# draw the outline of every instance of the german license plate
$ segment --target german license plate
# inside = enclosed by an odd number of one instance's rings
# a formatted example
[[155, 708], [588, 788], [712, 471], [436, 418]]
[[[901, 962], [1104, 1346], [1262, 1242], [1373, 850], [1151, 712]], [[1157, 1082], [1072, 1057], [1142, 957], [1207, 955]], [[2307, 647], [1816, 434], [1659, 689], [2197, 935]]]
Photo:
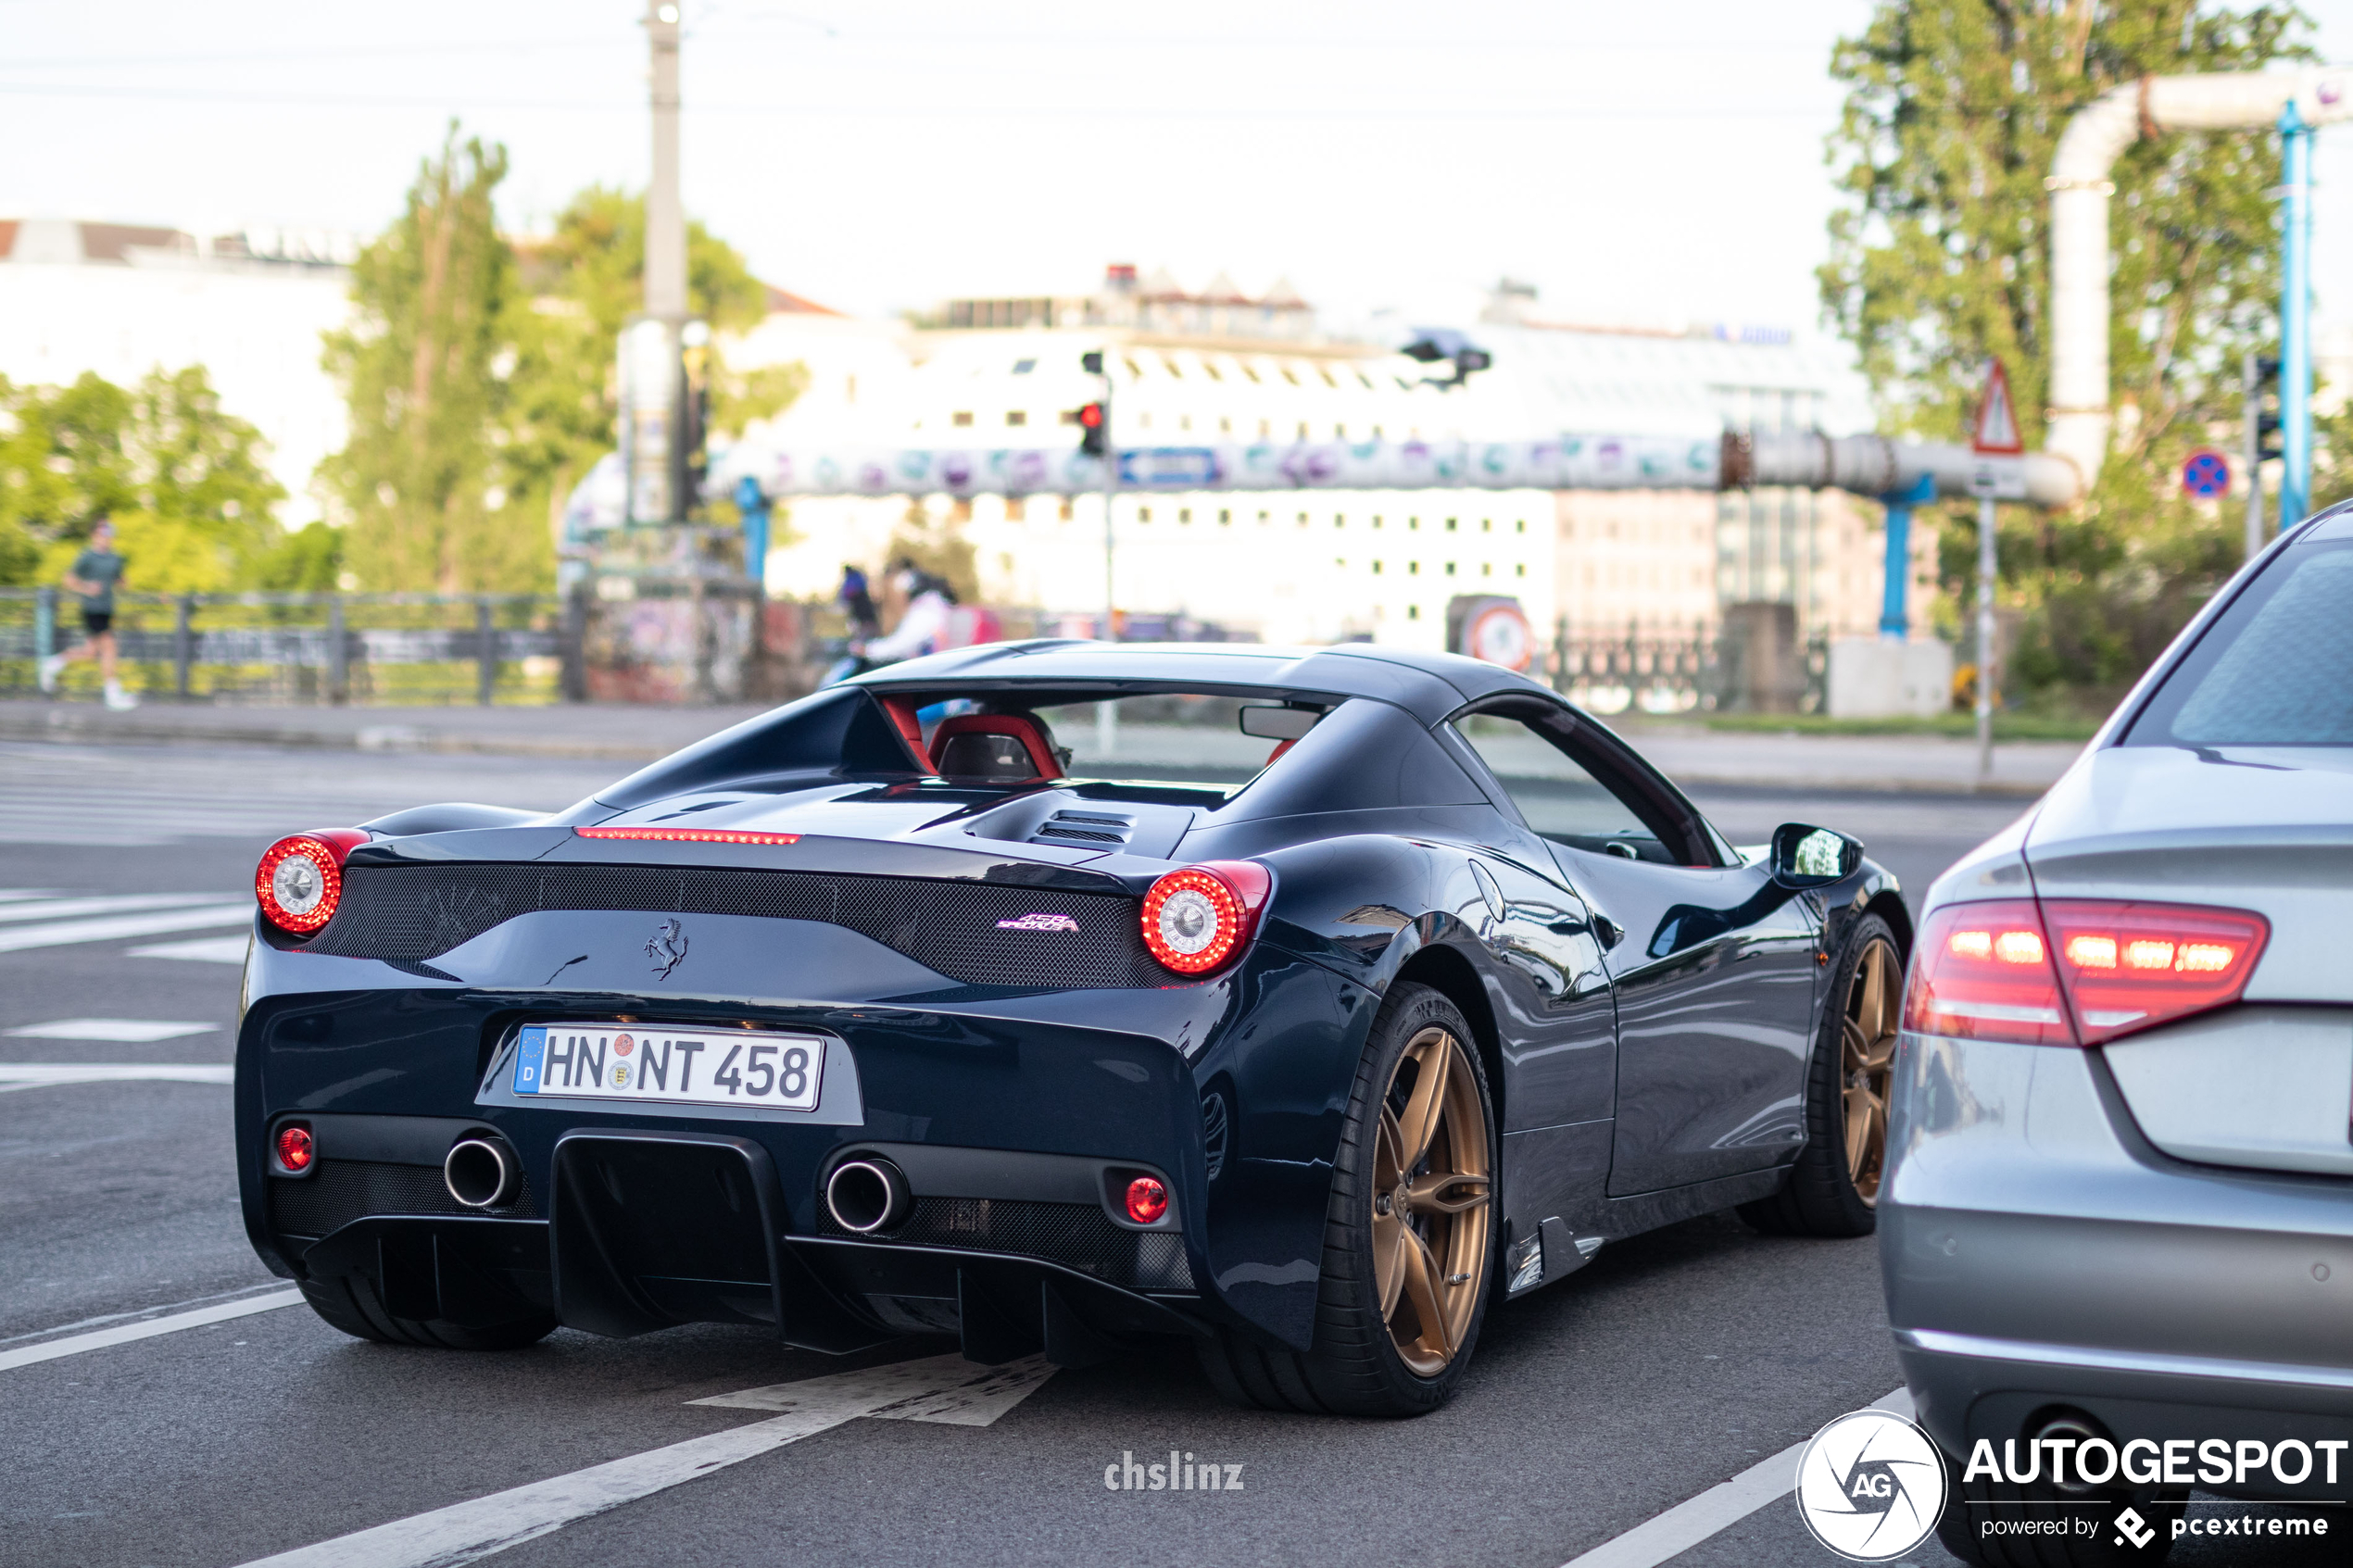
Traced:
[[518, 1096], [576, 1098], [615, 1101], [746, 1106], [788, 1111], [812, 1111], [818, 1104], [825, 1045], [821, 1037], [786, 1033], [698, 1030], [657, 1023], [621, 1026], [549, 1023], [525, 1025], [521, 1032], [511, 1085]]

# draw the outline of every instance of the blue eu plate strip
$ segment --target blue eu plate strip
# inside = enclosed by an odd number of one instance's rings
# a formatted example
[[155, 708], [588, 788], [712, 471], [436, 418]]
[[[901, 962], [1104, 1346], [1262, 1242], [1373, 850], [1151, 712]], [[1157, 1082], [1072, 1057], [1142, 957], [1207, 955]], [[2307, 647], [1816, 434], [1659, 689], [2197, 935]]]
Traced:
[[519, 1095], [535, 1095], [539, 1092], [544, 1062], [547, 1033], [544, 1027], [531, 1026], [521, 1032], [512, 1089]]

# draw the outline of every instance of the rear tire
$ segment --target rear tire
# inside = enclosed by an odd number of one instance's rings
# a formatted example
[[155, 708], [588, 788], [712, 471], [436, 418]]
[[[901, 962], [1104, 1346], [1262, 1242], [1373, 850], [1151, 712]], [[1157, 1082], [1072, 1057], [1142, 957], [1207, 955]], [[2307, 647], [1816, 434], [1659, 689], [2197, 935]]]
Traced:
[[532, 1313], [491, 1326], [460, 1325], [443, 1320], [417, 1320], [395, 1317], [385, 1311], [373, 1282], [363, 1275], [352, 1275], [335, 1279], [306, 1280], [299, 1286], [306, 1300], [321, 1319], [345, 1334], [376, 1343], [456, 1350], [505, 1350], [524, 1348], [544, 1338], [558, 1326], [553, 1313]]
[[1491, 1099], [1472, 1034], [1458, 1010], [1440, 991], [1406, 983], [1393, 987], [1376, 1018], [1355, 1080], [1337, 1156], [1327, 1209], [1313, 1348], [1305, 1353], [1270, 1348], [1236, 1330], [1222, 1329], [1198, 1345], [1204, 1374], [1226, 1399], [1247, 1408], [1387, 1417], [1425, 1414], [1447, 1402], [1471, 1357], [1498, 1273], [1493, 1207], [1497, 1150]]
[[1903, 969], [1895, 935], [1886, 920], [1869, 914], [1851, 927], [1835, 964], [1808, 1070], [1804, 1110], [1806, 1140], [1778, 1191], [1765, 1198], [1741, 1205], [1737, 1211], [1751, 1226], [1765, 1234], [1853, 1238], [1875, 1232], [1877, 1197], [1885, 1160], [1886, 1113], [1901, 997]]

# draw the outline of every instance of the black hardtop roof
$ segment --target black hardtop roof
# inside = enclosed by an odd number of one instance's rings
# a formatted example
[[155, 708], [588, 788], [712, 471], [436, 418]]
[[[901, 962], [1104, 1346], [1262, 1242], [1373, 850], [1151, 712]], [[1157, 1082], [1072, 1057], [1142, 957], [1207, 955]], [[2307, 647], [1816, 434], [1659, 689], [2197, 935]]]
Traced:
[[1503, 667], [1460, 656], [1367, 644], [1297, 648], [1242, 643], [1113, 644], [1090, 640], [1055, 639], [975, 646], [895, 664], [856, 678], [853, 684], [886, 691], [988, 688], [997, 684], [1062, 688], [1130, 684], [1143, 690], [1229, 688], [1245, 694], [1370, 697], [1402, 706], [1428, 725], [1470, 701], [1502, 692], [1524, 693], [1558, 700], [1545, 686]]

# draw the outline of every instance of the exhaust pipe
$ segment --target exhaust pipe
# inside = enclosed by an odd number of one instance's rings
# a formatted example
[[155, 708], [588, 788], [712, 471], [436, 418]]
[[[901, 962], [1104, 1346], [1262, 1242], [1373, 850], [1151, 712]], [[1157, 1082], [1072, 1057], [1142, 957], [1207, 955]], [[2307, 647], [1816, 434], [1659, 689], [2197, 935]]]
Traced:
[[520, 1172], [514, 1157], [503, 1144], [476, 1136], [459, 1141], [447, 1154], [443, 1166], [445, 1184], [452, 1198], [465, 1208], [480, 1210], [493, 1208], [511, 1200], [520, 1186]]
[[893, 1228], [905, 1219], [912, 1199], [904, 1175], [895, 1163], [879, 1156], [849, 1160], [836, 1168], [825, 1184], [824, 1198], [831, 1218], [845, 1230], [862, 1236]]

